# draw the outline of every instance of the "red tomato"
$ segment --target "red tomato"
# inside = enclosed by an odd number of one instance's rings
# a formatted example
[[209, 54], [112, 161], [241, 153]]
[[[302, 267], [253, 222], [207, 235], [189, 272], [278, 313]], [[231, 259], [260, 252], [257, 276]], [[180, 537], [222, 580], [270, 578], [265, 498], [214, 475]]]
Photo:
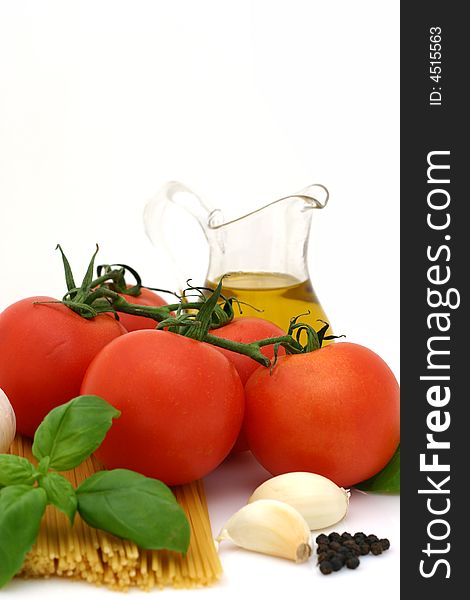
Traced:
[[34, 304], [35, 301], [43, 302], [54, 301], [51, 297], [31, 297], [15, 303], [0, 314], [0, 387], [4, 389], [11, 402], [16, 414], [18, 432], [31, 437], [42, 420], [50, 410], [78, 395], [84, 374], [92, 359], [107, 343], [127, 332], [114, 317], [102, 314], [92, 319], [85, 319], [62, 304]]
[[[128, 332], [144, 329], [155, 329], [158, 323], [154, 320], [150, 318], [141, 316], [119, 313], [120, 322]], [[142, 287], [141, 290], [141, 294], [137, 296], [133, 296], [125, 294], [120, 294], [126, 301], [133, 304], [137, 304], [145, 306], [162, 306], [168, 304], [161, 297], [149, 289]], [[132, 287], [129, 284], [128, 287]]]
[[[243, 317], [235, 319], [227, 325], [211, 331], [210, 333], [215, 336], [238, 342], [247, 343], [261, 340], [267, 338], [283, 336], [285, 332], [275, 324], [267, 320], [255, 317]], [[224, 349], [216, 348], [221, 352], [233, 363], [244, 386], [252, 373], [260, 366], [257, 362], [247, 356]], [[232, 452], [239, 452], [249, 450], [249, 446], [242, 429]], [[262, 348], [261, 352], [271, 360], [274, 356], [274, 346], [270, 345]], [[280, 356], [286, 353], [280, 346], [278, 354]]]
[[113, 425], [96, 454], [107, 468], [127, 468], [164, 481], [167, 485], [183, 484], [205, 476], [222, 462], [234, 444], [242, 423], [244, 408], [244, 391], [239, 377], [233, 365], [219, 352], [207, 344], [165, 331], [143, 330], [126, 334], [108, 345], [96, 356], [86, 373], [81, 390], [82, 394], [98, 394], [123, 413]]
[[268, 369], [260, 368], [251, 376], [245, 387], [246, 396], [245, 431], [251, 450], [262, 465], [274, 475], [295, 471], [311, 471], [325, 476], [342, 486], [349, 486], [368, 478], [383, 468], [392, 456], [399, 442], [399, 386], [392, 372], [383, 360], [369, 349], [353, 343], [335, 343], [308, 354], [281, 357], [271, 375]]

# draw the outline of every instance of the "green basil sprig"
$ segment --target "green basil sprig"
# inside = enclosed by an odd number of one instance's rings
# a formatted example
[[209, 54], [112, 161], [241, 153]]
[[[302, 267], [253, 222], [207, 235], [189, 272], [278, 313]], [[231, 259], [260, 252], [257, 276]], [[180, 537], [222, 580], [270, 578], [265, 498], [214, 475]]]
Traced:
[[78, 397], [52, 410], [45, 418], [35, 433], [32, 451], [38, 462], [37, 468], [25, 458], [4, 454], [0, 455], [0, 587], [6, 584], [20, 569], [26, 555], [31, 549], [38, 535], [41, 520], [47, 504], [53, 504], [68, 517], [72, 526], [77, 511], [88, 524], [134, 542], [145, 549], [167, 549], [185, 553], [189, 545], [190, 530], [187, 518], [170, 489], [162, 482], [125, 469], [98, 472], [86, 479], [76, 490], [65, 477], [56, 471], [73, 469], [99, 447], [112, 423], [121, 413], [100, 397], [88, 395]]

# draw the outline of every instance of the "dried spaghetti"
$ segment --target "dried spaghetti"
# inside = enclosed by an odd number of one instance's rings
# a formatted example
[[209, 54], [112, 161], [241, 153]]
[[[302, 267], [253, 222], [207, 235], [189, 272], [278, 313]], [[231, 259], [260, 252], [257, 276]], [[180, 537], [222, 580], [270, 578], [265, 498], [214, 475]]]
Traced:
[[[42, 522], [38, 538], [32, 550], [27, 556], [18, 577], [48, 577], [55, 575], [85, 581], [99, 585], [104, 584], [113, 589], [124, 591], [135, 586], [148, 590], [154, 587], [172, 586], [178, 588], [209, 586], [220, 578], [222, 569], [213, 541], [203, 484], [199, 481], [173, 488], [177, 500], [185, 511], [191, 526], [191, 539], [189, 549], [185, 556], [169, 551], [142, 550], [134, 544], [88, 526], [77, 513], [72, 529], [65, 515], [52, 506], [48, 506]], [[90, 458], [77, 468], [64, 474], [75, 487], [100, 468], [94, 459]], [[33, 460], [30, 441], [18, 436], [12, 445], [10, 452]]]

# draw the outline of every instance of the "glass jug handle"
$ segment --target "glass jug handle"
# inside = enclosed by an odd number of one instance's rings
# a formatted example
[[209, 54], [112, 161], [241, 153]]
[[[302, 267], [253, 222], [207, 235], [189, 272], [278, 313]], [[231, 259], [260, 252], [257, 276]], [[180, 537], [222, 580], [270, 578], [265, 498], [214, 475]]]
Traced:
[[[197, 252], [193, 257], [191, 252], [181, 252], [181, 258], [178, 258], [176, 249], [190, 249], [194, 237], [189, 230], [190, 225], [184, 217], [184, 211], [195, 218], [202, 229], [207, 240], [208, 229], [212, 226], [216, 226], [222, 219], [220, 211], [212, 209], [185, 185], [175, 181], [170, 181], [165, 184], [153, 198], [149, 200], [145, 207], [143, 216], [145, 232], [154, 246], [162, 252], [164, 260], [160, 266], [160, 270], [172, 271], [166, 274], [168, 280], [172, 279], [172, 285], [177, 285], [180, 291], [185, 288], [187, 279], [192, 277], [194, 285], [203, 285], [207, 267], [207, 261], [202, 270], [200, 263], [201, 255]], [[172, 213], [171, 208], [177, 209]]]

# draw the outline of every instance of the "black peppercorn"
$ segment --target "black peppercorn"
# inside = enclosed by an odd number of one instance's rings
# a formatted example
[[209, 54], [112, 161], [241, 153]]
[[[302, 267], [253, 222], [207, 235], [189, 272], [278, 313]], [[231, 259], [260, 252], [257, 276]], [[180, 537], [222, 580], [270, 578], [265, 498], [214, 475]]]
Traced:
[[321, 573], [325, 575], [331, 574], [333, 570], [331, 563], [329, 561], [325, 561], [321, 563], [319, 568], [320, 568]]
[[360, 563], [359, 558], [354, 556], [355, 557], [349, 558], [346, 562], [346, 564], [347, 568], [352, 569], [354, 569], [358, 567]]
[[331, 566], [333, 571], [338, 571], [343, 567], [343, 563], [339, 558], [335, 557], [330, 562]]
[[331, 541], [329, 546], [331, 550], [339, 551], [341, 547], [341, 545], [339, 542], [333, 541], [332, 543]]
[[389, 549], [390, 547], [390, 543], [388, 539], [384, 538], [385, 539], [380, 539], [379, 542], [382, 547], [382, 548], [384, 551]]
[[366, 543], [366, 540], [364, 536], [364, 538], [358, 537], [354, 537], [356, 538], [353, 538], [355, 543], [359, 545]]
[[356, 554], [360, 554], [360, 546], [353, 540], [345, 540], [347, 541], [343, 542], [343, 545], [352, 551]]
[[369, 544], [365, 543], [363, 543], [359, 545], [360, 550], [360, 554], [364, 556], [365, 555], [369, 554], [370, 550], [370, 548]]
[[333, 532], [327, 535], [323, 534], [318, 535], [316, 539], [317, 545], [318, 564], [322, 574], [328, 575], [334, 571], [338, 571], [345, 565], [350, 569], [356, 569], [360, 563], [359, 556], [365, 556], [370, 552], [376, 556], [381, 554], [390, 548], [390, 541], [386, 538], [379, 539], [375, 534], [366, 535], [364, 532], [357, 532], [352, 536], [348, 531], [341, 534], [337, 532]]
[[373, 555], [378, 555], [382, 554], [383, 550], [382, 551], [382, 546], [380, 543], [376, 542], [375, 542], [371, 544], [370, 549], [370, 550]]
[[347, 561], [349, 559], [354, 557], [355, 555], [352, 553], [350, 552], [346, 554], [342, 554], [342, 557], [343, 555], [345, 561]]
[[327, 535], [323, 534], [321, 534], [317, 536], [316, 540], [315, 540], [317, 544], [327, 544], [329, 543], [329, 539]]
[[379, 541], [379, 538], [375, 535], [371, 534], [366, 537], [366, 542], [370, 544], [374, 543]]

